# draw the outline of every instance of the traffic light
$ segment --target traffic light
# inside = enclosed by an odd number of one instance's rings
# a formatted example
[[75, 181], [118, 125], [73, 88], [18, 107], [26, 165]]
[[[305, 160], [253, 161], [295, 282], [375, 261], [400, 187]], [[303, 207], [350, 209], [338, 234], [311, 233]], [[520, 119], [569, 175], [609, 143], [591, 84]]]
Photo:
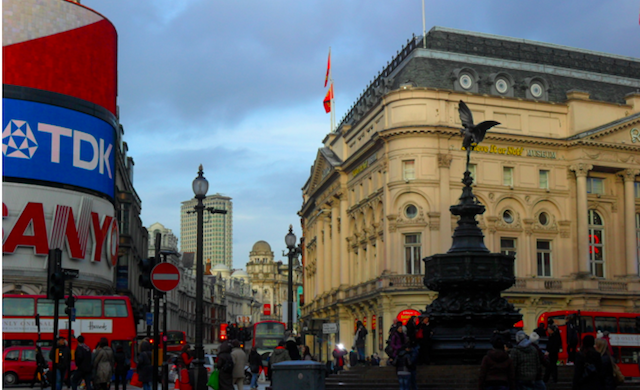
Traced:
[[62, 273], [61, 262], [61, 249], [54, 249], [49, 251], [48, 261], [47, 282], [47, 299], [64, 299], [64, 274]]
[[138, 262], [138, 267], [140, 271], [139, 280], [139, 285], [144, 288], [149, 289], [153, 288], [151, 281], [151, 272], [156, 264], [156, 259], [153, 257], [146, 259], [140, 259]]

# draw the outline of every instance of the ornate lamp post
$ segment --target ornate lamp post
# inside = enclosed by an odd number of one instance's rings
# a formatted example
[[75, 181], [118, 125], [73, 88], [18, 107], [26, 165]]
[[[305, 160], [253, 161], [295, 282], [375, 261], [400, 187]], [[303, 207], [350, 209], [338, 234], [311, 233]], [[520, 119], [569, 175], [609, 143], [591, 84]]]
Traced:
[[209, 187], [209, 183], [203, 175], [203, 168], [200, 164], [198, 175], [193, 181], [192, 186], [197, 202], [195, 209], [197, 216], [197, 247], [196, 270], [196, 301], [195, 358], [193, 362], [195, 367], [195, 390], [206, 390], [207, 375], [204, 365], [203, 334], [203, 276], [204, 272], [203, 265], [203, 213], [205, 208], [203, 202]]
[[296, 246], [296, 237], [292, 230], [292, 225], [290, 225], [288, 234], [285, 237], [285, 242], [288, 249], [288, 299], [287, 306], [288, 310], [287, 321], [287, 329], [292, 335], [293, 327], [293, 261], [301, 252], [300, 245]]

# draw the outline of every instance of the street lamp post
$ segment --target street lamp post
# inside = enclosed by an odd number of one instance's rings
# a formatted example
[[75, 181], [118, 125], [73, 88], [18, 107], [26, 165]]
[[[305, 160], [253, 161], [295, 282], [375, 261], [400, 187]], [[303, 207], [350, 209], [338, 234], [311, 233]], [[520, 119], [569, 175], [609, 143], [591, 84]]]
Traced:
[[203, 334], [203, 276], [204, 272], [203, 265], [203, 213], [205, 208], [203, 202], [206, 197], [208, 189], [209, 183], [203, 175], [203, 168], [200, 164], [198, 175], [193, 181], [192, 186], [197, 202], [195, 209], [197, 216], [197, 246], [196, 269], [196, 303], [195, 354], [196, 358], [193, 362], [195, 367], [195, 385], [194, 390], [206, 390], [207, 377], [204, 365]]
[[285, 242], [288, 249], [288, 299], [287, 306], [288, 310], [287, 321], [287, 329], [293, 336], [293, 261], [301, 252], [300, 245], [296, 246], [296, 237], [292, 230], [292, 225], [290, 225], [288, 234], [285, 237]]

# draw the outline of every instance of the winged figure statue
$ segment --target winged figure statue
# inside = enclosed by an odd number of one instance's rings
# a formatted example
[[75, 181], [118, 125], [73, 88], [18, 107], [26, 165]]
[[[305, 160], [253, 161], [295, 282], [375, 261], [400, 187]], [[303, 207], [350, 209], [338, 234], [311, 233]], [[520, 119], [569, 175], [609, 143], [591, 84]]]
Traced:
[[490, 121], [484, 121], [474, 126], [472, 112], [463, 101], [459, 101], [459, 109], [458, 109], [461, 121], [464, 128], [460, 130], [464, 138], [463, 141], [463, 146], [467, 152], [467, 169], [468, 171], [469, 164], [470, 150], [483, 141], [486, 133], [490, 128], [500, 124], [499, 122], [488, 120]]

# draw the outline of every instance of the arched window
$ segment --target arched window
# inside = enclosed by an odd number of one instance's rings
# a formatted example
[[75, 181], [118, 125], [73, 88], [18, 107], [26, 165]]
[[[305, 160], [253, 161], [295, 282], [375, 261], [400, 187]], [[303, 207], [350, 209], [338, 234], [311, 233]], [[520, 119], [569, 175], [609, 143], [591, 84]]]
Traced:
[[604, 251], [604, 224], [602, 218], [599, 213], [594, 210], [588, 210], [589, 236], [589, 259], [590, 271], [593, 276], [600, 277], [604, 277], [604, 264], [605, 260]]

